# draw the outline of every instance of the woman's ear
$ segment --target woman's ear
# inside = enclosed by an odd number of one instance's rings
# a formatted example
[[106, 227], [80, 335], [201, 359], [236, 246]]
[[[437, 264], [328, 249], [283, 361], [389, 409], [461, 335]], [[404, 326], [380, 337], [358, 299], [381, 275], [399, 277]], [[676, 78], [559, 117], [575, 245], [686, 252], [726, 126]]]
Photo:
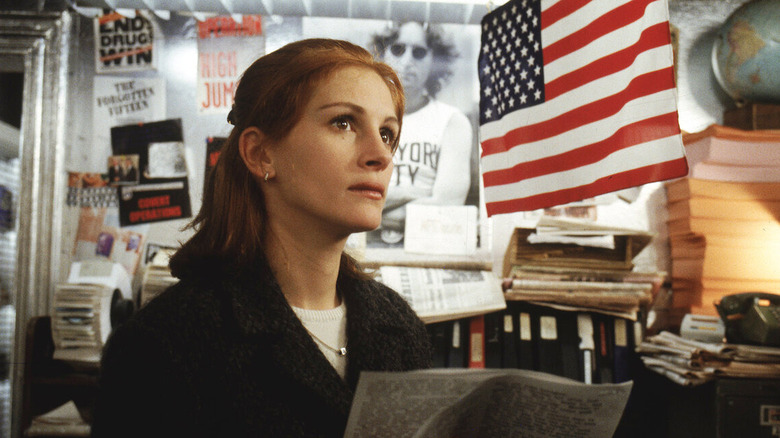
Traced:
[[267, 138], [259, 128], [255, 127], [248, 127], [240, 134], [239, 141], [239, 151], [242, 159], [250, 172], [258, 178], [266, 180], [274, 176], [274, 171], [272, 159], [267, 149], [270, 146]]

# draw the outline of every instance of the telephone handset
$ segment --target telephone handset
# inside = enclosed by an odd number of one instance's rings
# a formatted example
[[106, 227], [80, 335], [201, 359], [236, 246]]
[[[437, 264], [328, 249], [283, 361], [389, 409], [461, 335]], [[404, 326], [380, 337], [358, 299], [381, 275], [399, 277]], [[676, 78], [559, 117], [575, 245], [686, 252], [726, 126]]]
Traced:
[[729, 343], [754, 344], [759, 345], [780, 346], [780, 295], [761, 292], [745, 292], [722, 297], [720, 301], [715, 306], [726, 327], [726, 338]]

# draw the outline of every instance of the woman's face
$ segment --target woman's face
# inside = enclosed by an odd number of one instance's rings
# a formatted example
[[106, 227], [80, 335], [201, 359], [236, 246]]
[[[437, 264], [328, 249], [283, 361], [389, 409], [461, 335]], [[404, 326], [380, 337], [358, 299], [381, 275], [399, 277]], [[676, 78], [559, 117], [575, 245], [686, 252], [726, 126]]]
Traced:
[[306, 229], [337, 233], [339, 238], [354, 232], [373, 230], [380, 225], [382, 210], [392, 170], [392, 148], [400, 128], [393, 101], [387, 84], [376, 72], [365, 68], [346, 67], [336, 71], [316, 85], [300, 119], [285, 138], [270, 148], [274, 161], [274, 178], [266, 191], [269, 216]]
[[401, 80], [407, 95], [423, 93], [425, 84], [432, 70], [433, 56], [432, 50], [427, 46], [425, 32], [419, 23], [411, 22], [400, 25], [398, 39], [389, 45], [386, 49], [383, 57], [385, 62], [391, 66], [399, 76]]

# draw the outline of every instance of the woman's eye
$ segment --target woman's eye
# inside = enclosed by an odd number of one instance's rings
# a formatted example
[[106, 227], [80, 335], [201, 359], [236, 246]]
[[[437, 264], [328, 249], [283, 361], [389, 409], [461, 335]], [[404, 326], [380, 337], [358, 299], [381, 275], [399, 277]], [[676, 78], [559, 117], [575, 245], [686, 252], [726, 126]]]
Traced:
[[349, 117], [344, 116], [340, 116], [335, 119], [331, 122], [331, 124], [340, 130], [347, 130], [351, 129], [351, 121]]
[[393, 131], [389, 129], [383, 129], [380, 131], [380, 135], [384, 143], [388, 145], [393, 146], [395, 141], [395, 135]]

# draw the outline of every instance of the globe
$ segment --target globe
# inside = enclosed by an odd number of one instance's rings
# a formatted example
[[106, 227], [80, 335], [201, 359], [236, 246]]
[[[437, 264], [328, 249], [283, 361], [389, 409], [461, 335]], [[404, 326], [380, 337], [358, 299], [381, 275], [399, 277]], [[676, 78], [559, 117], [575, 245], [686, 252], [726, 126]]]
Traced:
[[721, 87], [734, 99], [739, 103], [751, 102], [780, 103], [780, 0], [753, 0], [741, 6], [730, 15], [718, 31], [712, 51], [712, 66], [716, 77]]

